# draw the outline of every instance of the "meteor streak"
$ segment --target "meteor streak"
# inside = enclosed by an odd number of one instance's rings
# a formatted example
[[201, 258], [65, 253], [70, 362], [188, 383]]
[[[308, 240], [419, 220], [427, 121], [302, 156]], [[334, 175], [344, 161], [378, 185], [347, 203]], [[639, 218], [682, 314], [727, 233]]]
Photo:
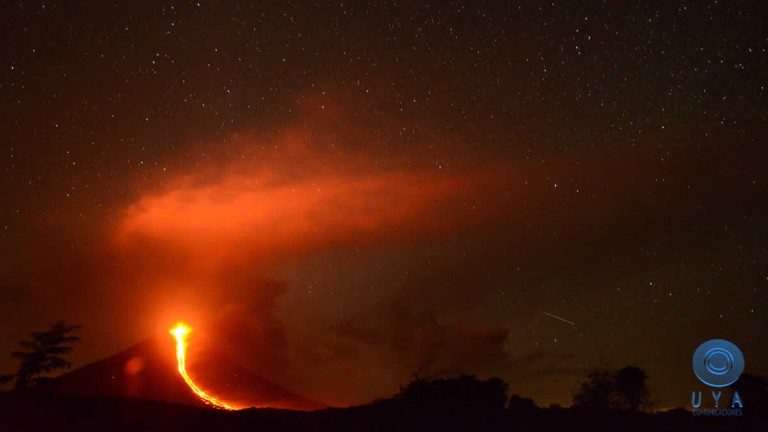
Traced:
[[189, 376], [186, 370], [186, 363], [185, 359], [187, 346], [186, 340], [192, 329], [179, 321], [175, 328], [168, 330], [175, 337], [176, 343], [176, 349], [178, 368], [180, 374], [186, 383], [195, 394], [207, 403], [219, 408], [230, 410], [237, 410], [238, 407], [228, 404], [208, 394], [195, 384]]
[[575, 323], [573, 322], [560, 317], [553, 314], [551, 314], [547, 312], [542, 312], [546, 315], [551, 317], [569, 324], [573, 326], [575, 326]]

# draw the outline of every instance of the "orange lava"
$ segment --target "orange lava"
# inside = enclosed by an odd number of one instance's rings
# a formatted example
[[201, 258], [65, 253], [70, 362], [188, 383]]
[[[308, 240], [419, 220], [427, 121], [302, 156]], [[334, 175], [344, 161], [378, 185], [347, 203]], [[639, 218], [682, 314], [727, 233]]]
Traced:
[[184, 380], [193, 392], [205, 402], [219, 408], [230, 410], [236, 410], [240, 408], [224, 402], [208, 394], [195, 384], [186, 371], [186, 356], [187, 344], [186, 340], [192, 329], [179, 321], [175, 328], [168, 330], [175, 338], [177, 343], [176, 347], [178, 370]]

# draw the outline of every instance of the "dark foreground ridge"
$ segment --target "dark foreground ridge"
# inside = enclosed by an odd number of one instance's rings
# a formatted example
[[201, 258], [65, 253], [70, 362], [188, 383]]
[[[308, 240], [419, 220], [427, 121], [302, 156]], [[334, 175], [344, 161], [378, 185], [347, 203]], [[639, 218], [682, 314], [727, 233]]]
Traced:
[[366, 405], [347, 408], [330, 408], [309, 412], [275, 409], [251, 409], [233, 412], [201, 407], [131, 398], [74, 396], [39, 392], [23, 394], [0, 393], [0, 432], [51, 431], [282, 431], [544, 431], [687, 431], [766, 430], [767, 423], [765, 419], [742, 417], [695, 417], [689, 412], [679, 410], [656, 414], [561, 408], [540, 408], [530, 405], [511, 406], [504, 409], [465, 409], [437, 404], [417, 404], [396, 397]]

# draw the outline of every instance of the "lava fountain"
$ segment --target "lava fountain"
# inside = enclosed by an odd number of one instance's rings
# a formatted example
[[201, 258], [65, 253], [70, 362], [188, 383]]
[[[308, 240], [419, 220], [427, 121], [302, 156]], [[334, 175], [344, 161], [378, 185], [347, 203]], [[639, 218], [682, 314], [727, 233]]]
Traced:
[[184, 324], [180, 322], [173, 328], [168, 331], [175, 337], [176, 343], [176, 351], [178, 367], [178, 371], [186, 383], [193, 392], [205, 402], [215, 407], [230, 410], [236, 410], [240, 408], [224, 402], [208, 394], [199, 387], [189, 376], [186, 370], [186, 361], [187, 339], [192, 329]]

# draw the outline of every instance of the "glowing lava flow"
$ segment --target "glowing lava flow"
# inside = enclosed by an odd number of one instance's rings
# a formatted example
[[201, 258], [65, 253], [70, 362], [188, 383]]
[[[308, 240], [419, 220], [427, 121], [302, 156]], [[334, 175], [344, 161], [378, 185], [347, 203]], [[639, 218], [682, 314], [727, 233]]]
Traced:
[[178, 368], [179, 373], [193, 392], [206, 402], [214, 406], [228, 410], [237, 410], [237, 407], [226, 403], [214, 397], [209, 395], [196, 385], [189, 376], [186, 370], [186, 363], [185, 358], [187, 346], [186, 340], [192, 329], [180, 322], [174, 328], [168, 331], [175, 337], [177, 343], [176, 348]]

